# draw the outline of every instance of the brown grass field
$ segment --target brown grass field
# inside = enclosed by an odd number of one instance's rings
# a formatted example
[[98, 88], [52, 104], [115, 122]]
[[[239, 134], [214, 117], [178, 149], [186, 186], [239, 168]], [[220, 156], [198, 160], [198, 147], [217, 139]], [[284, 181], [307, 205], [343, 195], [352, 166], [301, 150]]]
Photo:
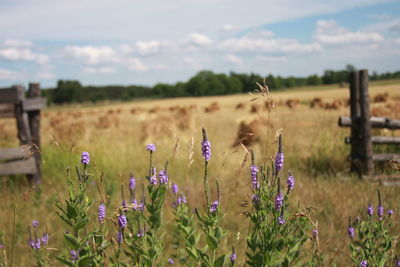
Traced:
[[[120, 203], [119, 184], [126, 184], [131, 172], [143, 182], [147, 167], [146, 144], [153, 143], [157, 145], [156, 166], [160, 167], [169, 159], [169, 177], [187, 192], [189, 202], [192, 207], [203, 207], [204, 195], [202, 188], [202, 163], [200, 150], [201, 128], [206, 128], [212, 145], [212, 158], [210, 162], [211, 183], [217, 177], [221, 180], [223, 209], [226, 213], [224, 224], [229, 231], [225, 239], [225, 247], [228, 251], [233, 243], [237, 246], [238, 260], [243, 259], [248, 221], [241, 213], [245, 210], [239, 205], [250, 198], [251, 186], [249, 171], [250, 163], [244, 148], [236, 143], [245, 142], [255, 150], [258, 163], [270, 161], [276, 152], [275, 135], [278, 130], [283, 134], [285, 161], [284, 173], [290, 170], [296, 178], [293, 203], [318, 208], [312, 217], [318, 221], [322, 251], [327, 265], [350, 266], [350, 259], [348, 247], [347, 226], [348, 216], [365, 215], [367, 204], [377, 202], [376, 190], [381, 186], [378, 182], [361, 181], [349, 174], [349, 146], [344, 144], [344, 137], [349, 135], [349, 129], [337, 127], [338, 116], [349, 115], [348, 99], [349, 89], [329, 86], [293, 89], [289, 91], [270, 92], [276, 104], [269, 114], [265, 104], [266, 99], [258, 93], [254, 93], [257, 99], [250, 101], [253, 97], [249, 94], [216, 97], [186, 98], [65, 106], [47, 108], [42, 114], [42, 140], [43, 176], [40, 190], [31, 191], [24, 177], [1, 177], [0, 188], [3, 203], [0, 212], [0, 233], [4, 234], [5, 251], [10, 259], [13, 227], [13, 211], [16, 206], [16, 233], [14, 257], [15, 266], [32, 266], [32, 256], [27, 243], [27, 227], [33, 219], [38, 219], [51, 235], [50, 246], [62, 248], [63, 225], [55, 213], [54, 200], [58, 197], [63, 198], [66, 194], [65, 170], [78, 164], [81, 151], [89, 151], [92, 156], [94, 180], [98, 180], [103, 173], [104, 191], [108, 197], [108, 209], [115, 209]], [[371, 111], [373, 115], [400, 119], [400, 80], [370, 83]], [[395, 230], [398, 234], [400, 229], [399, 216], [400, 208], [399, 187], [381, 187], [385, 207], [394, 209]], [[0, 148], [17, 146], [15, 121], [11, 119], [0, 119]], [[237, 140], [239, 126], [254, 134], [241, 136], [248, 139]], [[399, 135], [399, 131], [375, 130], [374, 135]], [[400, 175], [399, 171], [386, 165], [379, 168], [385, 172]], [[97, 204], [96, 186], [90, 191]], [[379, 152], [394, 148], [378, 147]], [[58, 254], [55, 250], [48, 253]], [[168, 206], [172, 200], [167, 199]]]

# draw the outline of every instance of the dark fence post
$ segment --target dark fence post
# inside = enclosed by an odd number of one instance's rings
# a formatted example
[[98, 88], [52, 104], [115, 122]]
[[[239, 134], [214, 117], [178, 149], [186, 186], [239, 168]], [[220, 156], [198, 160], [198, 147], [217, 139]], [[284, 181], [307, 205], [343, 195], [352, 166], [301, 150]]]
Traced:
[[374, 170], [373, 157], [371, 136], [371, 127], [369, 107], [368, 79], [368, 70], [359, 70], [360, 102], [360, 132], [362, 153], [363, 173], [367, 175], [372, 175]]
[[[28, 180], [36, 184], [40, 183], [41, 171], [41, 165], [40, 142], [40, 109], [36, 110], [28, 111], [29, 125], [32, 137], [32, 141], [33, 145], [31, 150], [35, 159], [37, 170], [36, 174], [28, 175]], [[32, 98], [41, 97], [40, 83], [29, 83], [28, 95], [27, 93], [28, 98]]]
[[362, 151], [360, 141], [360, 127], [359, 123], [360, 113], [360, 92], [359, 73], [356, 71], [350, 73], [350, 107], [351, 129], [351, 152], [350, 156], [351, 164], [351, 171], [357, 173], [359, 177], [361, 177], [362, 171], [362, 164], [361, 160], [362, 156]]

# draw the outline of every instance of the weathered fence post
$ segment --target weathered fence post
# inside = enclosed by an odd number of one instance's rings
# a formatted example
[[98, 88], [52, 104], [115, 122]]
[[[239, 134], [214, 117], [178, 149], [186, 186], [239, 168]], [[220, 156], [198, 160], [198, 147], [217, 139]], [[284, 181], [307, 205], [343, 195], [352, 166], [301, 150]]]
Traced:
[[[41, 171], [41, 165], [40, 142], [40, 109], [28, 111], [29, 125], [32, 137], [32, 142], [33, 146], [32, 146], [31, 150], [35, 159], [36, 164], [37, 168], [37, 172], [34, 174], [29, 174], [28, 177], [29, 181], [36, 183], [40, 183]], [[30, 83], [28, 91], [28, 98], [34, 98], [41, 97], [40, 83]]]
[[361, 160], [362, 150], [360, 142], [360, 131], [358, 122], [360, 117], [360, 94], [359, 77], [358, 72], [351, 72], [350, 75], [350, 117], [352, 122], [351, 127], [351, 152], [350, 157], [351, 167], [351, 171], [357, 173], [361, 178], [362, 169], [362, 165]]
[[361, 146], [362, 150], [363, 173], [366, 175], [372, 175], [374, 170], [373, 157], [371, 136], [371, 125], [369, 107], [368, 79], [368, 70], [359, 70], [360, 102], [360, 122], [359, 127], [361, 139]]

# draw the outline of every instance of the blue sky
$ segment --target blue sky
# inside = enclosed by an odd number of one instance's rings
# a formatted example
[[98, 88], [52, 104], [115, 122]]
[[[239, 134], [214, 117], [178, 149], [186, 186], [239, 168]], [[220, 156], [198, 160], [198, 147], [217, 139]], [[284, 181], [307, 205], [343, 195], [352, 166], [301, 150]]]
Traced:
[[400, 70], [400, 0], [338, 0], [332, 1], [310, 0], [163, 0], [117, 0], [113, 1], [99, 0], [22, 0], [18, 1], [4, 0], [0, 2], [0, 86], [4, 87], [18, 83], [26, 84], [30, 81], [38, 81], [45, 87], [55, 86], [58, 79], [74, 79], [86, 84], [104, 85], [109, 84], [134, 84], [153, 85], [159, 82], [173, 83], [186, 80], [202, 69], [218, 72], [254, 72], [263, 75], [273, 74], [302, 76], [316, 73], [321, 74], [326, 69], [340, 69], [349, 63], [359, 68], [366, 68], [380, 72]]

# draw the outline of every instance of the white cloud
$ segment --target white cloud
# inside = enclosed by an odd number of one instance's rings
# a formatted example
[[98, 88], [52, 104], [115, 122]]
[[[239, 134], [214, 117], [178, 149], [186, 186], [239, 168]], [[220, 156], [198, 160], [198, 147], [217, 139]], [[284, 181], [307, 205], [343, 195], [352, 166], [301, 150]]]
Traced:
[[162, 44], [162, 42], [154, 40], [153, 41], [149, 41], [147, 42], [143, 41], [139, 42], [136, 43], [136, 48], [139, 53], [140, 54], [144, 55], [155, 54], [159, 52], [161, 48]]
[[242, 62], [242, 59], [239, 57], [233, 54], [229, 54], [225, 56], [225, 59], [230, 62], [233, 63], [238, 64]]
[[31, 41], [27, 40], [20, 40], [8, 39], [4, 41], [4, 46], [7, 47], [24, 47], [24, 48], [28, 47], [32, 47], [33, 45], [33, 43]]
[[128, 69], [136, 71], [146, 71], [149, 69], [139, 58], [133, 57], [129, 57], [124, 63], [124, 64]]
[[9, 48], [0, 49], [0, 58], [1, 58], [12, 61], [34, 61], [38, 63], [39, 64], [47, 64], [49, 61], [49, 57], [46, 55], [32, 52], [32, 50], [28, 48], [8, 47]]
[[14, 80], [19, 79], [21, 78], [21, 74], [19, 73], [4, 69], [1, 69], [0, 67], [0, 80]]
[[321, 49], [320, 45], [316, 43], [302, 44], [294, 39], [274, 39], [256, 38], [252, 38], [245, 36], [240, 38], [234, 38], [226, 40], [221, 43], [218, 48], [225, 51], [225, 50], [238, 52], [251, 53], [304, 53], [320, 51]]
[[54, 78], [55, 77], [54, 73], [47, 71], [41, 71], [37, 73], [37, 76], [36, 74], [37, 79], [44, 80], [49, 80]]
[[229, 24], [225, 24], [223, 25], [222, 25], [221, 29], [226, 32], [229, 32], [235, 29], [235, 27], [233, 25]]
[[376, 32], [368, 32], [358, 31], [352, 32], [344, 28], [339, 26], [334, 20], [317, 20], [317, 26], [316, 31], [314, 37], [315, 40], [323, 44], [331, 45], [346, 44], [363, 43], [380, 42], [384, 40], [384, 37], [380, 34]]
[[91, 46], [69, 46], [65, 48], [65, 52], [67, 55], [77, 59], [82, 60], [89, 64], [96, 64], [113, 62], [117, 61], [117, 53], [111, 47], [107, 46], [97, 46], [99, 47]]
[[262, 61], [271, 62], [285, 62], [287, 61], [287, 57], [285, 56], [258, 56], [257, 59]]
[[114, 73], [115, 71], [115, 69], [111, 67], [85, 67], [84, 69], [83, 67], [83, 72], [93, 74], [107, 74]]
[[212, 44], [212, 40], [207, 36], [203, 34], [197, 33], [192, 33], [187, 36], [186, 40], [185, 40], [187, 44], [198, 46], [206, 46]]

